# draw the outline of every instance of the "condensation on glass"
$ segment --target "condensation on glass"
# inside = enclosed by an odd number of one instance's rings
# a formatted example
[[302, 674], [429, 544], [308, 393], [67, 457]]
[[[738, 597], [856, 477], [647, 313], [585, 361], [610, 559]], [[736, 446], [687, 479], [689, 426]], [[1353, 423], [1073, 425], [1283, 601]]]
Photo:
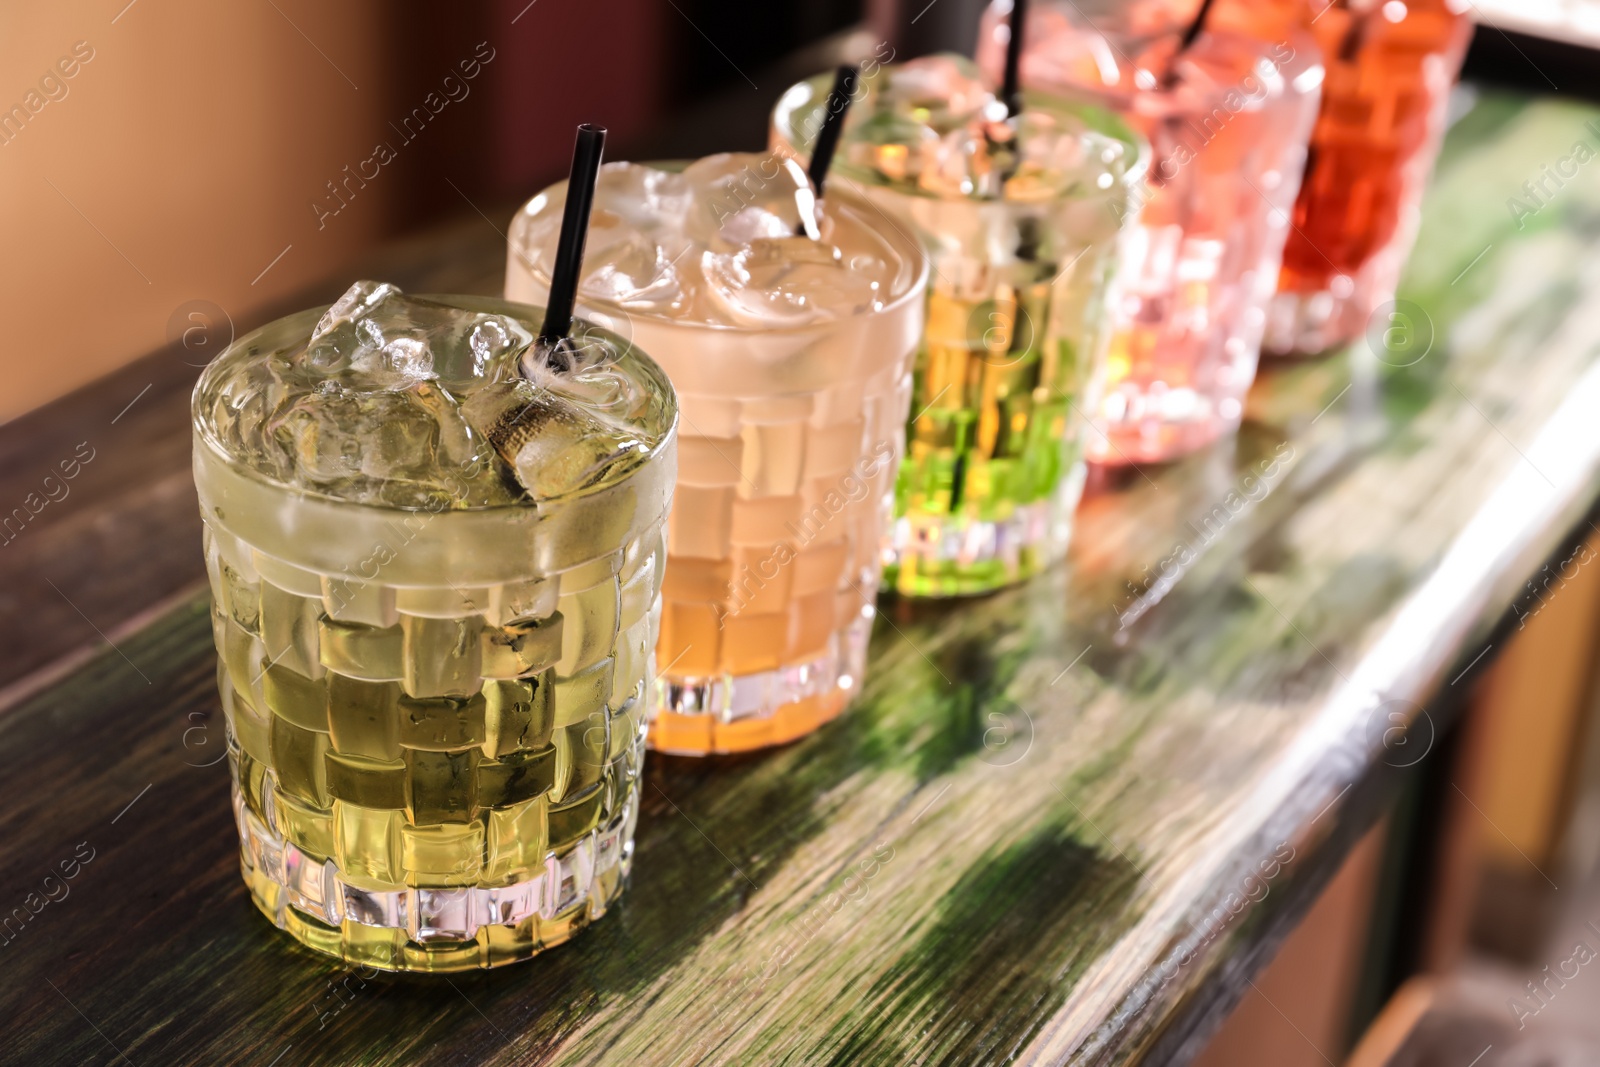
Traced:
[[[659, 750], [690, 754], [747, 750], [794, 740], [838, 715], [861, 691], [881, 569], [881, 543], [890, 515], [911, 389], [911, 362], [921, 323], [926, 260], [910, 235], [884, 226], [876, 208], [832, 185], [820, 216], [813, 218], [809, 185], [798, 163], [775, 154], [723, 154], [683, 165], [607, 164], [601, 171], [578, 306], [648, 350], [669, 373], [682, 410], [677, 501], [669, 523], [667, 568], [650, 744]], [[560, 184], [532, 199], [511, 223], [506, 296], [537, 301], [548, 289], [549, 266], [566, 192]]]
[[244, 876], [257, 908], [307, 946], [353, 963], [394, 970], [449, 971], [509, 964], [564, 941], [607, 910], [630, 868], [644, 748], [646, 690], [659, 616], [664, 517], [673, 491], [675, 403], [660, 369], [604, 332], [584, 327], [577, 366], [518, 377], [519, 361], [537, 328], [537, 310], [479, 298], [409, 299], [388, 286], [360, 282], [332, 310], [297, 313], [239, 340], [204, 372], [194, 397], [194, 454]]
[[[1092, 19], [1070, 0], [1048, 0], [1030, 6], [1022, 68], [1024, 84], [1100, 105], [1124, 116], [1150, 140], [1153, 154], [1113, 316], [1113, 337], [1087, 443], [1092, 459], [1110, 465], [1168, 460], [1203, 447], [1237, 428], [1257, 364], [1324, 75], [1317, 46], [1302, 29], [1271, 43], [1214, 23], [1180, 52], [1182, 15], [1193, 16], [1194, 5], [1154, 2], [1091, 6]], [[1000, 2], [987, 11], [979, 42], [980, 63], [991, 76], [1000, 70], [1006, 32]]]
[[[1012, 117], [965, 58], [943, 55], [865, 70], [859, 98], [850, 109], [831, 180], [864, 193], [880, 208], [883, 221], [917, 231], [931, 258], [926, 324], [917, 362], [906, 460], [899, 474], [893, 536], [886, 552], [887, 581], [905, 596], [945, 596], [986, 592], [1021, 580], [1064, 555], [1085, 476], [1081, 437], [1088, 392], [1108, 343], [1107, 315], [1134, 191], [1147, 161], [1148, 148], [1126, 125], [1108, 112], [1029, 93], [1020, 114]], [[773, 115], [772, 144], [785, 153], [809, 154], [827, 104], [827, 77], [797, 84], [782, 97]]]

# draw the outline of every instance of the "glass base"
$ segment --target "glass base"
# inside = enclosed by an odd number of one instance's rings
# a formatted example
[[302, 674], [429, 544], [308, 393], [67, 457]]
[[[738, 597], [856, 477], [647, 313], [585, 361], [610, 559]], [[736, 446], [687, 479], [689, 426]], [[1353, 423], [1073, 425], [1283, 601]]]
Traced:
[[1073, 514], [1083, 489], [1086, 468], [1080, 462], [1060, 481], [1050, 498], [1016, 506], [1010, 516], [1002, 520], [981, 520], [962, 515], [915, 513], [899, 517], [892, 528], [892, 543], [886, 559], [884, 583], [903, 596], [931, 598], [983, 594], [1020, 582], [1062, 558], [1070, 540]]
[[636, 792], [628, 797], [621, 814], [610, 826], [592, 832], [558, 855], [547, 855], [543, 872], [533, 878], [501, 886], [363, 888], [348, 882], [331, 860], [320, 860], [288, 842], [253, 813], [236, 783], [232, 801], [240, 835], [242, 873], [255, 904], [270, 921], [309, 948], [352, 964], [388, 971], [448, 972], [490, 968], [524, 960], [565, 941], [603, 914], [622, 891], [631, 862], [638, 801]]
[[1341, 284], [1326, 290], [1311, 292], [1277, 292], [1270, 305], [1262, 349], [1265, 354], [1280, 358], [1313, 357], [1330, 353], [1358, 339], [1365, 333], [1372, 310], [1382, 301], [1374, 296], [1368, 287], [1341, 276], [1337, 281]]
[[831, 638], [828, 652], [812, 661], [748, 675], [724, 675], [708, 678], [659, 678], [655, 684], [655, 708], [649, 728], [649, 747], [667, 754], [689, 755], [742, 752], [786, 743], [810, 733], [845, 710], [860, 688], [875, 609], [868, 605], [851, 625]]
[[1086, 451], [1090, 462], [1106, 467], [1168, 462], [1200, 450], [1239, 428], [1240, 415], [1229, 418], [1216, 417], [1188, 422], [1161, 422], [1144, 425], [1134, 423], [1093, 428], [1087, 436], [1088, 444]]

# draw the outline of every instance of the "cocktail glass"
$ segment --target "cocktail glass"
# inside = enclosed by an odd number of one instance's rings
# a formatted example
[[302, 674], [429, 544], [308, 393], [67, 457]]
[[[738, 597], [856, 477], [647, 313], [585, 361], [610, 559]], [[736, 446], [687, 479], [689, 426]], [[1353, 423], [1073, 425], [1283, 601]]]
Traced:
[[[1115, 309], [1112, 340], [1088, 444], [1091, 459], [1108, 465], [1162, 461], [1196, 450], [1237, 427], [1254, 373], [1317, 104], [1322, 71], [1315, 44], [1303, 31], [1272, 45], [1221, 26], [1207, 25], [1187, 47], [1165, 0], [1095, 8], [1092, 22], [1072, 0], [1048, 0], [1030, 7], [1022, 64], [1024, 84], [1106, 107], [1127, 118], [1153, 145], [1153, 158]], [[979, 64], [991, 74], [1000, 68], [1007, 29], [1001, 0], [986, 13], [979, 49]]]
[[[676, 387], [682, 414], [678, 487], [671, 517], [651, 746], [686, 755], [746, 750], [793, 740], [839, 714], [860, 689], [881, 567], [880, 552], [909, 402], [911, 359], [920, 329], [927, 265], [915, 240], [884, 223], [874, 207], [829, 183], [817, 240], [793, 236], [810, 209], [810, 186], [796, 162], [777, 155], [728, 154], [679, 165], [609, 164], [601, 171], [578, 305], [584, 313], [631, 337], [663, 364]], [[567, 193], [563, 183], [536, 195], [512, 221], [505, 293], [512, 299], [539, 300], [548, 289], [555, 229]]]
[[1269, 353], [1309, 355], [1328, 351], [1363, 335], [1374, 311], [1391, 299], [1418, 229], [1421, 196], [1445, 131], [1449, 93], [1459, 72], [1472, 31], [1469, 3], [1447, 0], [1222, 0], [1222, 14], [1237, 6], [1240, 22], [1260, 35], [1276, 33], [1287, 18], [1306, 23], [1317, 39], [1327, 71], [1318, 118], [1311, 134], [1309, 154], [1269, 318], [1265, 344]]
[[[1023, 579], [1064, 555], [1085, 476], [1080, 441], [1088, 386], [1109, 340], [1107, 308], [1119, 261], [1119, 238], [1132, 218], [1132, 196], [1146, 162], [1149, 147], [1112, 113], [1032, 94], [1014, 120], [964, 57], [940, 55], [872, 70], [863, 80], [862, 98], [849, 112], [831, 180], [866, 195], [890, 219], [905, 219], [919, 234], [932, 260], [926, 329], [917, 364], [907, 455], [898, 479], [896, 518], [885, 578], [903, 595], [926, 596], [983, 593]], [[795, 85], [779, 100], [770, 138], [777, 151], [809, 154], [826, 105], [827, 78]]]
[[448, 971], [508, 964], [563, 941], [603, 913], [621, 889], [631, 858], [663, 558], [662, 529], [674, 482], [676, 408], [665, 375], [636, 349], [592, 326], [579, 329], [576, 367], [519, 377], [519, 360], [538, 328], [538, 310], [473, 296], [409, 300], [391, 286], [359, 282], [334, 307], [293, 314], [237, 341], [204, 371], [193, 398], [194, 451], [244, 876], [258, 909], [313, 950], [392, 971]]

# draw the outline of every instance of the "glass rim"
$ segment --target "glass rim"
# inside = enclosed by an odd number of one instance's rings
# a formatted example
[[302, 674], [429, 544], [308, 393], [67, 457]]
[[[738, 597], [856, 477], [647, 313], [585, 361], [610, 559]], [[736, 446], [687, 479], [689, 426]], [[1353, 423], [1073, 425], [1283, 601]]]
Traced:
[[[1048, 90], [1023, 89], [1026, 106], [1057, 115], [1069, 115], [1082, 123], [1086, 132], [1096, 133], [1124, 145], [1132, 153], [1120, 176], [1106, 165], [1099, 168], [1099, 175], [1111, 175], [1114, 183], [1129, 193], [1148, 175], [1153, 150], [1148, 140], [1123, 117], [1110, 108]], [[894, 191], [911, 200], [1009, 210], [1018, 210], [1080, 199], [1062, 194], [1039, 200], [989, 199], [943, 194], [919, 187], [903, 188], [881, 182], [876, 174], [848, 163], [841, 152], [833, 164], [835, 173], [844, 174], [869, 189]], [[790, 150], [798, 152], [803, 145], [796, 138], [792, 119], [802, 103], [826, 97], [833, 77], [826, 73], [799, 80], [784, 91], [771, 111], [771, 124]], [[956, 53], [940, 52], [924, 58], [953, 58], [970, 67], [975, 78], [982, 78], [971, 58]], [[863, 76], [863, 83], [905, 64], [884, 64], [871, 75]]]
[[[1117, 113], [1136, 113], [1149, 120], [1184, 118], [1214, 110], [1230, 93], [1241, 92], [1241, 82], [1208, 81], [1199, 85], [1191, 78], [1167, 85], [1159, 81], [1151, 87], [1081, 83], [1055, 79], [1044, 79], [1041, 92], [1084, 106]], [[1325, 67], [1314, 36], [1302, 30], [1291, 31], [1282, 42], [1266, 42], [1227, 26], [1208, 27], [1203, 37], [1213, 49], [1222, 46], [1254, 55], [1253, 73], [1264, 61], [1285, 87], [1296, 80], [1284, 75], [1284, 68], [1300, 52], [1293, 47], [1294, 42], [1309, 47], [1310, 62], [1321, 70], [1318, 85], [1325, 77]], [[1244, 94], [1250, 106], [1233, 109], [1236, 113], [1262, 111], [1270, 97], [1265, 94], [1257, 101]], [[1291, 57], [1280, 64], [1272, 63], [1270, 50], [1280, 43], [1291, 48]], [[1073, 27], [1116, 47], [1108, 35], [1074, 20]], [[1160, 41], [1172, 37], [1170, 31], [1151, 35], [1151, 40]], [[1190, 55], [1182, 58], [1191, 65], [1196, 61]]]
[[[204, 445], [215, 460], [234, 472], [261, 485], [295, 496], [341, 506], [404, 514], [431, 513], [439, 516], [523, 512], [578, 499], [628, 483], [637, 472], [618, 482], [608, 483], [541, 500], [531, 498], [498, 504], [436, 508], [354, 500], [324, 490], [287, 483], [240, 459], [216, 434], [210, 420], [201, 413], [201, 395], [219, 366], [236, 351], [256, 342], [271, 331], [306, 320], [312, 326], [332, 304], [315, 306], [280, 316], [235, 339], [203, 368], [191, 393], [190, 420], [195, 445]], [[643, 370], [658, 380], [672, 417], [659, 439], [647, 452], [641, 467], [658, 462], [665, 449], [675, 441], [680, 418], [677, 393], [664, 369], [636, 343], [578, 314], [573, 321], [582, 324], [587, 332], [600, 334], [613, 342], [619, 354], [636, 356]], [[511, 315], [537, 335], [544, 308], [495, 296], [430, 293], [406, 294], [471, 310]]]
[[[906, 304], [921, 299], [928, 285], [932, 267], [926, 250], [908, 220], [894, 220], [868, 197], [848, 189], [830, 189], [823, 200], [837, 195], [870, 222], [868, 227], [893, 244], [903, 242], [906, 247], [900, 250], [913, 265], [913, 277], [905, 292], [877, 308], [853, 312], [847, 315], [797, 324], [746, 325], [733, 323], [678, 320], [665, 315], [629, 308], [615, 302], [589, 296], [579, 287], [577, 307], [596, 309], [615, 319], [629, 321], [635, 318], [686, 330], [696, 329], [720, 333], [760, 335], [802, 335], [809, 332], [828, 332], [856, 322], [901, 313]], [[508, 242], [512, 253], [539, 283], [548, 286], [549, 280], [545, 273], [536, 270], [514, 231], [516, 220], [524, 216], [533, 203], [567, 184], [565, 178], [541, 190], [518, 210]], [[670, 173], [683, 170], [693, 160], [648, 160], [644, 161], [621, 161]], [[885, 227], [871, 225], [866, 208], [882, 217], [889, 225]], [[733, 152], [712, 154], [769, 157], [775, 153]]]

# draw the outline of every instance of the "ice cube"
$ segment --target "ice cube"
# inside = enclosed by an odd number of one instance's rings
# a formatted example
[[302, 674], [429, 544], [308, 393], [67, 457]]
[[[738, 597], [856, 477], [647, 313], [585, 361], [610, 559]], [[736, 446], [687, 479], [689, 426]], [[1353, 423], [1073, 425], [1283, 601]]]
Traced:
[[685, 223], [689, 236], [720, 251], [730, 251], [760, 236], [777, 237], [795, 233], [802, 216], [802, 203], [810, 204], [812, 193], [809, 180], [798, 160], [773, 153], [761, 156], [744, 153], [721, 153], [693, 162], [682, 173], [694, 192], [694, 202]]
[[363, 282], [351, 288], [308, 333], [283, 338], [277, 348], [231, 351], [200, 391], [196, 402], [210, 430], [233, 455], [280, 483], [354, 502], [427, 510], [493, 507], [526, 502], [529, 492], [547, 496], [602, 483], [651, 450], [671, 428], [671, 401], [649, 375], [639, 376], [624, 339], [579, 320], [551, 357], [541, 350], [525, 367], [521, 355], [535, 352], [531, 326], [511, 306], [498, 315], [406, 296], [391, 285]]
[[406, 296], [392, 284], [358, 281], [322, 316], [304, 347], [265, 364], [277, 377], [264, 392], [271, 407], [261, 433], [278, 474], [292, 484], [400, 507], [477, 507], [509, 502], [512, 498], [499, 479], [488, 443], [478, 438], [458, 409], [460, 396], [471, 389], [516, 374], [518, 355], [532, 343], [531, 331], [513, 319]]
[[840, 159], [857, 168], [882, 175], [889, 183], [906, 182], [915, 184], [929, 162], [935, 160], [940, 142], [940, 134], [926, 123], [896, 111], [885, 109], [871, 113], [850, 129], [850, 135], [840, 150]]
[[[944, 198], [999, 199], [1043, 202], [1064, 196], [1105, 196], [1133, 163], [1131, 147], [1089, 128], [1083, 116], [1066, 102], [1037, 99], [1017, 117], [1008, 117], [1004, 103], [987, 87], [971, 61], [955, 55], [935, 55], [884, 68], [865, 80], [866, 96], [848, 117], [838, 165], [857, 174], [866, 173], [881, 184]], [[781, 120], [800, 149], [809, 149], [827, 106], [816, 79], [804, 91], [791, 97], [790, 111]]]
[[452, 507], [471, 507], [505, 502], [509, 499], [498, 486], [491, 464], [473, 461], [487, 451], [487, 443], [477, 440], [450, 395], [431, 382], [420, 382], [400, 392], [357, 392], [330, 380], [311, 392], [294, 397], [267, 424], [268, 438], [278, 446], [279, 473], [288, 481], [311, 489], [369, 496], [394, 506], [419, 507], [442, 501]]
[[701, 258], [707, 294], [731, 324], [780, 326], [797, 325], [857, 313], [881, 306], [889, 279], [889, 267], [882, 261], [865, 254], [848, 259], [833, 245], [803, 237], [760, 238], [733, 252], [721, 253], [707, 250]]
[[336, 382], [328, 381], [322, 389], [290, 399], [284, 409], [267, 422], [267, 431], [282, 452], [282, 472], [291, 480], [313, 486], [329, 486], [357, 477], [361, 467], [361, 452], [358, 439], [340, 430], [341, 419], [357, 417], [360, 405], [356, 398], [345, 395], [345, 390]]
[[975, 196], [990, 191], [984, 187], [988, 177], [993, 171], [987, 146], [971, 129], [963, 127], [945, 135], [924, 154], [924, 165], [917, 183], [924, 189], [946, 197]]
[[490, 443], [521, 486], [535, 500], [548, 500], [602, 483], [631, 468], [648, 453], [648, 445], [635, 434], [592, 413], [582, 405], [530, 380], [514, 379], [485, 386], [468, 398], [460, 410], [470, 425]]
[[[630, 308], [667, 312], [682, 301], [682, 286], [672, 260], [657, 239], [617, 213], [597, 206], [592, 211], [584, 258], [584, 274], [580, 284], [580, 295]], [[560, 226], [538, 225], [521, 234], [527, 264], [535, 272], [547, 279], [552, 273]]]
[[614, 366], [600, 366], [576, 371], [563, 377], [558, 391], [576, 399], [602, 419], [624, 428], [643, 419], [651, 398], [635, 379], [629, 377]]
[[[580, 309], [606, 317], [615, 332], [629, 338], [635, 316], [671, 318], [675, 321], [758, 327], [803, 323], [855, 314], [882, 305], [892, 284], [909, 279], [906, 267], [882, 235], [856, 221], [837, 226], [853, 209], [815, 213], [814, 193], [798, 160], [783, 152], [719, 154], [691, 163], [679, 175], [663, 171], [655, 182], [673, 213], [658, 217], [617, 208], [598, 195], [585, 258], [585, 280], [580, 290]], [[536, 295], [547, 286], [564, 191], [558, 187], [532, 199], [514, 222], [511, 284], [516, 292]], [[566, 389], [603, 418], [614, 409], [638, 410], [639, 387], [575, 375]], [[527, 365], [547, 363], [562, 371], [569, 364], [560, 350], [547, 355], [530, 350], [524, 361], [525, 375], [537, 375]], [[820, 242], [795, 241], [801, 215]], [[616, 181], [645, 182], [635, 164], [617, 173]]]
[[946, 133], [935, 146], [923, 148], [924, 165], [917, 182], [923, 189], [948, 197], [1002, 198], [1014, 201], [1048, 201], [1068, 194], [1102, 172], [1101, 162], [1087, 160], [1088, 153], [1113, 142], [1051, 112], [1036, 108], [1008, 121], [979, 120]]
[[[586, 243], [580, 295], [627, 307], [669, 314], [683, 303], [684, 293], [674, 263], [686, 244], [682, 236], [682, 219], [690, 204], [689, 187], [683, 176], [632, 163], [610, 163], [601, 168]], [[539, 277], [551, 277], [565, 199], [564, 185], [533, 200], [517, 218], [511, 238], [524, 264]]]
[[335, 381], [367, 391], [404, 389], [413, 382], [435, 380], [450, 390], [464, 389], [483, 381], [512, 375], [518, 355], [533, 341], [528, 329], [506, 316], [475, 312], [424, 299], [407, 297], [393, 284], [362, 281], [354, 285], [321, 317], [297, 363], [304, 376]]
[[921, 57], [883, 71], [878, 90], [879, 105], [903, 115], [916, 116], [936, 129], [947, 129], [956, 124], [964, 124], [974, 115], [991, 111], [996, 101], [994, 94], [982, 81], [973, 65], [964, 58], [946, 54]]
[[636, 163], [620, 162], [603, 166], [596, 188], [596, 206], [615, 213], [640, 230], [679, 230], [692, 201], [691, 186], [684, 175]]
[[724, 250], [737, 249], [750, 244], [761, 238], [780, 238], [793, 235], [795, 230], [776, 214], [754, 205], [740, 210], [726, 219], [717, 232], [714, 244], [722, 246]]
[[616, 335], [582, 320], [576, 320], [568, 336], [552, 344], [541, 339], [529, 352], [522, 362], [523, 375], [537, 385], [577, 404], [603, 422], [609, 422], [625, 433], [634, 433], [632, 427], [649, 421], [653, 394], [641, 382], [624, 371], [617, 362], [628, 352], [629, 345]]
[[[970, 62], [955, 56], [938, 54], [884, 69], [863, 81], [868, 95], [850, 114], [840, 159], [851, 167], [881, 175], [887, 182], [917, 184], [927, 170], [949, 165], [940, 142], [955, 130], [965, 130], [974, 122], [1004, 117], [1004, 111]], [[793, 113], [793, 133], [802, 147], [810, 148], [826, 114], [826, 95], [814, 88], [808, 100]]]

